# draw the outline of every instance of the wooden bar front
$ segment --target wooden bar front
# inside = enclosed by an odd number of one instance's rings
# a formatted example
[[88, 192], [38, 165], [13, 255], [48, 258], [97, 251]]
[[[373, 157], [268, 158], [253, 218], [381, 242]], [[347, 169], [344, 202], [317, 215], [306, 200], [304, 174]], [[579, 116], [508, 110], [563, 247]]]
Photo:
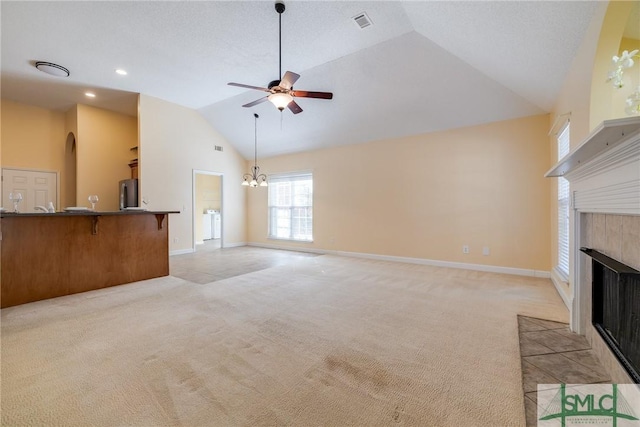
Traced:
[[1, 297], [0, 304], [2, 308], [30, 302], [169, 275], [168, 232], [168, 212], [89, 212], [84, 213], [26, 214], [3, 214], [1, 220]]

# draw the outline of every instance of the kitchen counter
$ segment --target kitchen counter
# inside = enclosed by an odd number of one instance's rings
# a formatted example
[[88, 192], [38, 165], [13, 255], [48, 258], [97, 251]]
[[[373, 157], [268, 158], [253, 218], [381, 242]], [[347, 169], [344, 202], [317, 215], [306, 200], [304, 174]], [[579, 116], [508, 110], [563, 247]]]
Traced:
[[181, 212], [177, 211], [158, 211], [136, 210], [105, 211], [99, 211], [85, 210], [83, 211], [63, 211], [51, 213], [46, 212], [24, 213], [7, 212], [7, 211], [0, 213], [0, 217], [23, 217], [46, 216], [69, 216], [86, 215], [91, 216], [114, 215], [150, 214], [177, 214]]
[[30, 302], [169, 275], [168, 240], [168, 215], [180, 212], [131, 210], [114, 212], [84, 211], [49, 213], [1, 213], [0, 218], [1, 304], [2, 308]]

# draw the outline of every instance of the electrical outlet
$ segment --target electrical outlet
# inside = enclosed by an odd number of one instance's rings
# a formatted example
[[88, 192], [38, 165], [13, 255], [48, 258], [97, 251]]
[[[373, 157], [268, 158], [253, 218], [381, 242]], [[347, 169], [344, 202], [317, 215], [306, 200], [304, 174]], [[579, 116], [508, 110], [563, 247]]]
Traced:
[[490, 248], [488, 246], [484, 246], [486, 247], [483, 247], [482, 254], [485, 256], [489, 256], [490, 254]]
[[175, 243], [178, 243], [179, 239], [177, 237], [173, 239], [174, 244]]
[[463, 250], [462, 248], [463, 254], [468, 254], [470, 253], [470, 249], [468, 245], [463, 245]]

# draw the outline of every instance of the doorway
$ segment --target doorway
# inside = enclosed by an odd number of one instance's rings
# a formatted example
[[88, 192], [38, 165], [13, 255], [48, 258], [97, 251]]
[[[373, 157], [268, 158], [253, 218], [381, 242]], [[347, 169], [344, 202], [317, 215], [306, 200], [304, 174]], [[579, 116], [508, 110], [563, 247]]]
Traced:
[[223, 175], [220, 173], [211, 171], [193, 170], [193, 217], [192, 221], [193, 225], [193, 251], [212, 250], [220, 249], [224, 247], [224, 226], [223, 203], [223, 193], [222, 189]]
[[2, 206], [8, 211], [13, 211], [13, 202], [9, 200], [9, 193], [21, 193], [23, 198], [18, 207], [20, 212], [27, 213], [31, 213], [36, 212], [35, 207], [37, 206], [46, 207], [51, 202], [58, 207], [58, 173], [49, 171], [2, 168]]
[[65, 183], [64, 188], [65, 192], [65, 200], [63, 203], [64, 206], [76, 206], [77, 200], [76, 194], [77, 188], [77, 161], [76, 140], [74, 134], [70, 132], [67, 137], [65, 148], [65, 165], [63, 174], [63, 178], [65, 178]]

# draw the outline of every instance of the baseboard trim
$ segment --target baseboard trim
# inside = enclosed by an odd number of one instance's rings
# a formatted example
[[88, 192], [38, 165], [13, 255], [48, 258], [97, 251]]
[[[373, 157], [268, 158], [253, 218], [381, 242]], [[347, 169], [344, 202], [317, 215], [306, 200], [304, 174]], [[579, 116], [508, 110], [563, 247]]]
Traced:
[[183, 249], [170, 251], [169, 254], [171, 256], [185, 254], [192, 253], [196, 251], [192, 248], [187, 248], [189, 249]]
[[551, 273], [546, 271], [487, 265], [455, 262], [417, 258], [374, 254], [344, 251], [338, 251], [272, 244], [249, 242], [248, 246], [260, 247], [272, 249], [290, 250], [294, 251], [350, 257], [416, 264], [443, 267], [479, 271], [514, 275], [543, 278], [551, 278]]
[[558, 293], [568, 309], [571, 311], [572, 309], [572, 305], [571, 296], [567, 294], [568, 289], [569, 287], [567, 283], [557, 270], [554, 267], [550, 273], [550, 277], [552, 282]]
[[245, 242], [235, 242], [233, 243], [224, 243], [223, 249], [224, 248], [231, 248], [236, 247], [247, 246], [247, 243]]
[[314, 248], [308, 248], [295, 246], [291, 246], [276, 244], [262, 243], [250, 242], [245, 245], [253, 247], [258, 247], [270, 249], [286, 250], [293, 251], [309, 253], [313, 253], [322, 255], [327, 254], [333, 254], [333, 252], [326, 250]]

